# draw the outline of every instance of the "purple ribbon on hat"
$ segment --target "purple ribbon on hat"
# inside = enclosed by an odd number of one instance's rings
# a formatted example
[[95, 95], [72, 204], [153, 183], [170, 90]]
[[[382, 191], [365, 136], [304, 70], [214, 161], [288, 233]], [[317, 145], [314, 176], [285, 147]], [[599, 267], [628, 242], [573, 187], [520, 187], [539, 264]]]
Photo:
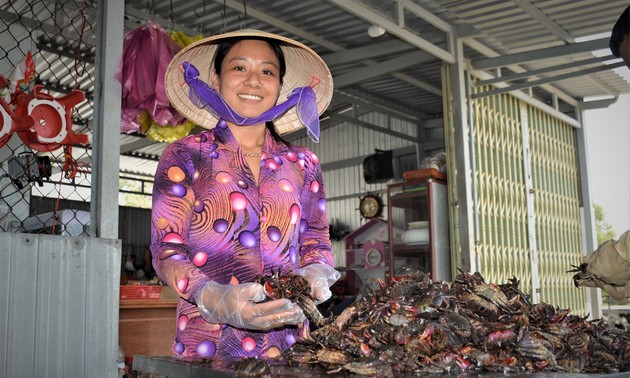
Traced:
[[188, 62], [183, 62], [182, 66], [184, 71], [184, 79], [189, 87], [189, 97], [194, 104], [200, 108], [204, 107], [216, 117], [240, 126], [248, 126], [274, 120], [278, 118], [288, 111], [291, 107], [295, 106], [298, 117], [301, 123], [306, 127], [309, 137], [315, 142], [319, 142], [320, 130], [320, 126], [318, 114], [316, 97], [313, 89], [309, 86], [295, 88], [289, 95], [286, 101], [276, 105], [259, 116], [254, 118], [244, 117], [233, 110], [216, 90], [202, 80], [198, 78], [199, 72], [197, 68]]

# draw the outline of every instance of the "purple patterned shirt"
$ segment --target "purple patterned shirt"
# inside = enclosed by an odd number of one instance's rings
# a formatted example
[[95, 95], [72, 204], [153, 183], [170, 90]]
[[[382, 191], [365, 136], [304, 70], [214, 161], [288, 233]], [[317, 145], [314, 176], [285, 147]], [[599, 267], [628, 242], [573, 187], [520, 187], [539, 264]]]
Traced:
[[214, 129], [178, 140], [166, 148], [158, 165], [153, 189], [152, 238], [151, 248], [154, 266], [158, 276], [181, 296], [177, 310], [176, 333], [172, 351], [179, 355], [204, 356], [256, 356], [275, 357], [307, 334], [307, 327], [289, 326], [269, 331], [239, 330], [226, 324], [209, 324], [200, 315], [194, 302], [195, 293], [210, 280], [223, 284], [251, 282], [257, 275], [269, 274], [282, 268], [283, 273], [313, 263], [334, 264], [329, 237], [322, 172], [317, 156], [303, 146], [288, 146], [276, 142], [266, 129], [258, 186], [237, 142], [224, 122], [220, 121]]

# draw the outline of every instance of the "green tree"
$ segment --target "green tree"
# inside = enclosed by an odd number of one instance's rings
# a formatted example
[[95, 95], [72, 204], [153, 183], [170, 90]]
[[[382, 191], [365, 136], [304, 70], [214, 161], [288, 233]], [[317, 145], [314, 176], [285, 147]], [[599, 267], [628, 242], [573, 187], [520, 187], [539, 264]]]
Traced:
[[596, 231], [598, 245], [600, 245], [607, 240], [615, 238], [616, 234], [613, 228], [605, 219], [606, 213], [602, 207], [598, 204], [594, 204]]

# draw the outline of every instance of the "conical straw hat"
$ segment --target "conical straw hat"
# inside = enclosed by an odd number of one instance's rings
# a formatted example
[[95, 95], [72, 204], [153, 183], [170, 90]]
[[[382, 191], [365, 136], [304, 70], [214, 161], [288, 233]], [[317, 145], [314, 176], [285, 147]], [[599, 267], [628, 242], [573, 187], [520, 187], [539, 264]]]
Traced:
[[[330, 103], [333, 92], [333, 85], [332, 76], [327, 66], [318, 54], [308, 47], [292, 39], [263, 31], [246, 29], [213, 36], [198, 41], [182, 49], [170, 62], [165, 75], [165, 84], [167, 96], [174, 107], [185, 117], [199, 126], [209, 129], [215, 127], [218, 119], [207, 110], [196, 106], [189, 97], [189, 89], [184, 80], [181, 66], [183, 62], [189, 62], [199, 70], [199, 78], [210, 84], [214, 56], [219, 42], [224, 39], [237, 37], [246, 39], [247, 37], [268, 38], [279, 42], [285, 58], [286, 68], [281, 91], [278, 102], [284, 102], [295, 87], [312, 86], [316, 96], [319, 116], [323, 113]], [[298, 118], [295, 108], [292, 108], [274, 121], [276, 129], [280, 134], [285, 134], [303, 127]]]

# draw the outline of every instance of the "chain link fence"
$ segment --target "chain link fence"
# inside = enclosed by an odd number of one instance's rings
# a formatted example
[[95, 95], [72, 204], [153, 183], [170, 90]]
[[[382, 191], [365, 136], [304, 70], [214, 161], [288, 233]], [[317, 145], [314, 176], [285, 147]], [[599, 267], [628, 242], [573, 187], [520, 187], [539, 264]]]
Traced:
[[96, 26], [96, 1], [82, 0], [51, 1], [43, 0], [13, 0], [6, 2], [0, 1], [0, 76], [0, 88], [2, 95], [0, 113], [0, 231], [43, 233], [77, 236], [89, 236], [90, 211], [65, 208], [62, 205], [75, 201], [89, 204], [91, 195], [91, 150], [89, 146], [91, 141], [93, 112]]

